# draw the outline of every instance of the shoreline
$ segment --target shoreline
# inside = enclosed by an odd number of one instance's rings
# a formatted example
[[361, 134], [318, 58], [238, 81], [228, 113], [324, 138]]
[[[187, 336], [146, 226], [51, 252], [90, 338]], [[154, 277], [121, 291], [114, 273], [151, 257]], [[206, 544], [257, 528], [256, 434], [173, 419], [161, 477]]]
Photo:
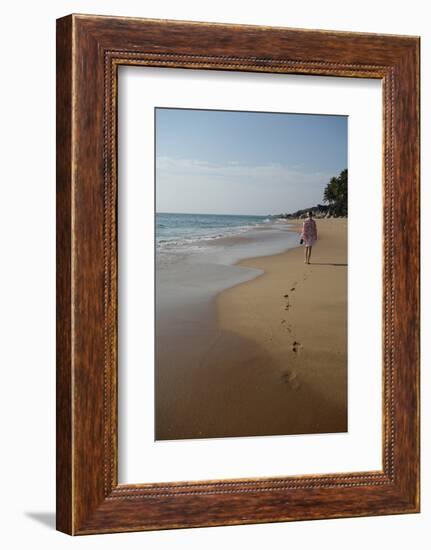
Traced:
[[[158, 346], [156, 377], [156, 440], [336, 432], [347, 430], [347, 302], [347, 220], [318, 220], [319, 240], [313, 249], [312, 264], [304, 265], [302, 247], [291, 248], [284, 252], [244, 259], [232, 264], [237, 269], [259, 271], [255, 277], [220, 291], [210, 300], [202, 301], [189, 320], [173, 317]], [[297, 232], [301, 222], [289, 220], [290, 232]], [[313, 282], [317, 283], [320, 293], [313, 291]]]

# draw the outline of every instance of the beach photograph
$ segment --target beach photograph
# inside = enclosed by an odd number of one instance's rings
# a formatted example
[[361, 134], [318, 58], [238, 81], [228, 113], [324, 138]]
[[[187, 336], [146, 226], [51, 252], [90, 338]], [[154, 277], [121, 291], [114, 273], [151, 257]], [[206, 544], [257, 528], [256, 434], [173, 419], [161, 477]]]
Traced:
[[336, 433], [348, 431], [347, 373], [348, 247], [348, 116], [332, 115], [166, 108], [155, 108], [155, 440], [167, 440]]

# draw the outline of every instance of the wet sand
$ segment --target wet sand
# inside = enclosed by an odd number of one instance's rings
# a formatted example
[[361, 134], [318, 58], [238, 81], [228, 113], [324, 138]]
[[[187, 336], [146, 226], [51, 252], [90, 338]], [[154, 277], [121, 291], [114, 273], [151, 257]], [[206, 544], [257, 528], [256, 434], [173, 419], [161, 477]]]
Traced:
[[295, 248], [279, 254], [243, 260], [237, 263], [238, 267], [253, 269], [262, 275], [223, 291], [208, 303], [202, 303], [183, 316], [171, 319], [172, 331], [165, 324], [162, 337], [156, 343], [156, 439], [171, 439], [343, 432], [347, 430], [347, 220], [318, 220], [319, 240], [313, 250], [310, 266], [303, 263], [303, 248]]

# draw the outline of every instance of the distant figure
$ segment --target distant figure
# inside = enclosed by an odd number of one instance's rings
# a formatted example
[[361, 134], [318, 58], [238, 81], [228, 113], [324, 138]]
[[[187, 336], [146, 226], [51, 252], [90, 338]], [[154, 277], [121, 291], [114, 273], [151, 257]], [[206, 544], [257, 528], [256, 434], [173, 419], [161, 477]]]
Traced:
[[311, 210], [308, 213], [308, 218], [303, 222], [303, 226], [301, 236], [301, 244], [305, 244], [305, 256], [304, 263], [310, 264], [310, 262], [312, 247], [317, 239], [317, 228], [316, 223], [313, 218], [313, 214]]

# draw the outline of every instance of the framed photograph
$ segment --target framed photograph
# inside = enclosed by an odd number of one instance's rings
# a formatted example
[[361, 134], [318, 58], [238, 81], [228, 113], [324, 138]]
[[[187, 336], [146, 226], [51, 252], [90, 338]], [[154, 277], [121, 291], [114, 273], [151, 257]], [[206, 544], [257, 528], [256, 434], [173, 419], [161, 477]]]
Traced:
[[71, 15], [57, 20], [57, 529], [71, 535], [419, 512], [419, 37], [79, 15]]

